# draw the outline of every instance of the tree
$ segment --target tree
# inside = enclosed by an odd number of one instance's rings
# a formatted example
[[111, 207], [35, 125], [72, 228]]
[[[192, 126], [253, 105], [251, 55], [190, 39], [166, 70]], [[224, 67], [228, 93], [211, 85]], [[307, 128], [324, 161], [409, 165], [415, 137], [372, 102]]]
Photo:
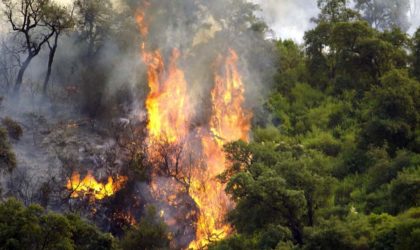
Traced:
[[413, 74], [420, 82], [420, 28], [419, 28], [414, 35], [413, 40], [413, 48], [412, 46], [413, 59], [414, 59], [412, 68]]
[[11, 36], [7, 36], [1, 41], [0, 54], [0, 76], [2, 77], [2, 81], [0, 84], [0, 88], [6, 93], [12, 88], [15, 82], [15, 77], [16, 77], [20, 62], [20, 57], [19, 53], [14, 46], [10, 46], [9, 44], [13, 40]]
[[418, 207], [420, 204], [420, 166], [415, 169], [407, 169], [401, 172], [396, 179], [391, 182], [390, 187], [390, 196], [393, 206], [394, 213], [402, 212], [412, 207]]
[[99, 250], [116, 249], [116, 241], [111, 234], [107, 233], [103, 233], [95, 226], [89, 223], [78, 216], [73, 214], [69, 214], [64, 217], [69, 221], [71, 227], [71, 231], [72, 235], [71, 238], [73, 242], [75, 249], [86, 250]]
[[104, 62], [99, 60], [103, 48], [112, 33], [112, 27], [114, 19], [112, 5], [110, 0], [75, 0], [74, 19], [77, 32], [77, 43], [80, 48], [80, 62], [78, 66], [80, 67], [80, 82], [83, 83], [80, 87], [80, 95], [82, 99], [82, 112], [86, 113], [91, 117], [96, 117], [104, 114], [107, 109], [102, 99], [105, 94], [105, 89], [107, 80], [107, 76], [106, 72], [112, 71], [115, 61]]
[[18, 37], [22, 51], [26, 51], [26, 57], [20, 66], [14, 88], [15, 94], [18, 94], [23, 81], [24, 74], [30, 63], [40, 52], [42, 48], [54, 34], [54, 30], [51, 29], [46, 25], [45, 20], [46, 9], [48, 9], [50, 5], [50, 0], [21, 0], [17, 1], [11, 0], [1, 0], [5, 6], [5, 14], [9, 23], [11, 24], [13, 31], [22, 36]]
[[357, 90], [359, 97], [363, 97], [363, 93], [375, 85], [379, 85], [382, 77], [390, 70], [394, 68], [405, 68], [409, 61], [407, 53], [409, 41], [407, 35], [398, 30], [393, 30], [381, 33], [371, 28], [365, 21], [348, 21], [344, 22], [326, 22], [320, 23], [312, 30], [306, 32], [305, 37], [306, 50], [308, 55], [307, 64], [312, 77], [309, 80], [311, 84], [323, 90], [331, 90], [338, 94], [340, 94], [348, 90]]
[[420, 119], [420, 86], [418, 82], [410, 78], [406, 71], [394, 70], [389, 72], [381, 78], [382, 86], [378, 86], [372, 89], [365, 99], [368, 110], [365, 123], [359, 136], [359, 142], [363, 149], [370, 146], [383, 147], [387, 147], [390, 154], [393, 156], [398, 149], [408, 148], [418, 152], [418, 142], [417, 137], [418, 126]]
[[303, 238], [302, 231], [304, 225], [313, 226], [316, 222], [317, 210], [328, 204], [327, 200], [331, 197], [332, 193], [328, 191], [331, 187], [326, 168], [326, 162], [308, 153], [297, 145], [282, 144], [274, 142], [280, 138], [260, 131], [255, 136], [257, 142], [247, 145], [242, 142], [231, 143], [225, 147], [227, 158], [231, 163], [227, 171], [221, 176], [222, 180], [228, 180], [226, 191], [231, 195], [238, 206], [229, 214], [228, 218], [239, 234], [251, 235], [264, 232], [271, 226], [282, 226], [289, 229], [295, 243], [302, 244]]
[[99, 50], [104, 44], [105, 40], [109, 34], [110, 27], [112, 23], [112, 3], [108, 0], [76, 0], [75, 3], [75, 13], [76, 11], [75, 21], [79, 32], [80, 38], [83, 42], [86, 42], [86, 50], [85, 55], [87, 59], [92, 60]]
[[49, 28], [49, 29], [53, 31], [53, 41], [51, 42], [47, 39], [47, 43], [49, 50], [49, 55], [46, 75], [44, 81], [43, 87], [43, 91], [44, 95], [46, 94], [48, 85], [50, 78], [52, 70], [52, 66], [54, 61], [54, 59], [58, 45], [58, 40], [61, 34], [67, 29], [71, 28], [73, 24], [72, 16], [66, 8], [62, 7], [55, 3], [51, 3], [45, 11], [45, 15], [44, 19], [45, 23]]
[[397, 27], [405, 31], [409, 30], [410, 25], [408, 19], [408, 13], [410, 9], [410, 0], [356, 0], [356, 9], [360, 11], [365, 19], [375, 28], [381, 30], [389, 30]]
[[24, 207], [21, 203], [13, 199], [9, 199], [0, 205], [0, 245], [6, 249], [44, 249], [48, 250], [59, 249], [83, 249], [87, 250], [94, 249], [111, 249], [115, 246], [113, 238], [108, 235], [102, 233], [94, 227], [90, 226], [79, 218], [72, 216], [67, 217], [59, 214], [45, 212], [44, 209], [37, 205], [32, 205], [28, 207]]
[[340, 22], [353, 20], [358, 18], [357, 13], [347, 7], [348, 0], [318, 0], [317, 3], [318, 7], [321, 11], [317, 18], [311, 20], [317, 23], [324, 22]]

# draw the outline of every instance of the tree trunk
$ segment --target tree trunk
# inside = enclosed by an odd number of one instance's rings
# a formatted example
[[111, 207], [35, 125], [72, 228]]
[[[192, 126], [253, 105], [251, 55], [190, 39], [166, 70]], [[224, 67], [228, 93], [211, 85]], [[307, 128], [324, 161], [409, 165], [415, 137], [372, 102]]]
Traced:
[[53, 47], [50, 47], [50, 50], [48, 63], [48, 67], [46, 75], [43, 86], [43, 94], [46, 95], [47, 93], [48, 84], [49, 82], [52, 70], [52, 67], [56, 51], [58, 44], [57, 45], [58, 37], [59, 34], [57, 32], [54, 39], [54, 43]]
[[17, 95], [19, 94], [19, 91], [23, 81], [23, 77], [25, 72], [34, 56], [32, 55], [28, 55], [27, 59], [24, 62], [20, 68], [18, 74], [15, 85], [14, 90], [14, 94]]
[[312, 199], [307, 199], [307, 210], [308, 222], [308, 226], [312, 227], [314, 224], [314, 207]]

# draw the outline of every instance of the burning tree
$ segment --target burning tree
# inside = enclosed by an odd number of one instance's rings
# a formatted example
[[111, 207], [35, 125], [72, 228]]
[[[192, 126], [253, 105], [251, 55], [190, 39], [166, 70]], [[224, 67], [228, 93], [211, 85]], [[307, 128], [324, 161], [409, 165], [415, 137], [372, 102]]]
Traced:
[[[159, 49], [150, 50], [145, 42], [140, 45], [141, 56], [147, 68], [147, 74], [150, 91], [145, 103], [148, 116], [148, 157], [154, 166], [156, 175], [171, 177], [185, 185], [186, 189], [177, 192], [186, 192], [194, 201], [199, 211], [195, 226], [196, 232], [194, 241], [190, 243], [189, 248], [200, 249], [212, 242], [226, 237], [231, 232], [231, 227], [225, 222], [224, 217], [233, 204], [224, 192], [225, 186], [217, 180], [217, 175], [224, 173], [226, 160], [223, 151], [223, 145], [227, 142], [239, 140], [247, 141], [250, 128], [251, 114], [245, 108], [244, 85], [238, 68], [239, 58], [234, 49], [226, 49], [227, 55], [217, 55], [214, 65], [213, 89], [210, 94], [211, 114], [206, 125], [196, 126], [193, 122], [194, 111], [191, 106], [191, 98], [188, 91], [188, 84], [183, 70], [179, 67], [177, 62], [183, 58], [181, 50], [173, 47], [168, 66], [165, 65], [164, 56]], [[136, 17], [140, 33], [146, 42], [149, 33], [148, 16], [143, 10], [139, 10]], [[155, 184], [154, 192], [159, 192], [159, 185]]]

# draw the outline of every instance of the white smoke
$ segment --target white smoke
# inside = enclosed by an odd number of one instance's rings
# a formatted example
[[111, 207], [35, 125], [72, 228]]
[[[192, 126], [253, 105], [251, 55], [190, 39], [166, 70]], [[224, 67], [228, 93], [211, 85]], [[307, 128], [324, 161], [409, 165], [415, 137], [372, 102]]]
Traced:
[[[299, 43], [303, 43], [303, 37], [305, 32], [315, 26], [310, 20], [312, 17], [316, 17], [319, 12], [317, 5], [317, 0], [249, 0], [252, 2], [260, 5], [262, 12], [260, 13], [269, 26], [275, 33], [276, 38], [287, 39], [291, 39]], [[420, 26], [420, 0], [410, 0], [410, 13], [407, 13], [411, 26], [408, 32], [411, 36]], [[350, 1], [349, 6], [352, 7], [354, 3]], [[380, 0], [385, 2], [386, 0]]]
[[250, 0], [253, 2], [260, 5], [262, 12], [261, 14], [264, 19], [272, 30], [274, 31], [277, 38], [287, 39], [291, 39], [299, 43], [303, 42], [304, 32], [310, 29], [315, 25], [309, 20], [318, 14], [319, 10], [318, 11], [316, 0]]

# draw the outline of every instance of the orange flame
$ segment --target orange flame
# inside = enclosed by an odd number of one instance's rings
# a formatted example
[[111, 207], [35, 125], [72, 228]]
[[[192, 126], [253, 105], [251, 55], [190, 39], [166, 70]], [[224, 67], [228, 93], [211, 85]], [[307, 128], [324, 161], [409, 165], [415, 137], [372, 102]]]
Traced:
[[[143, 60], [147, 66], [148, 83], [150, 91], [146, 101], [146, 105], [149, 120], [148, 125], [149, 136], [154, 140], [164, 140], [171, 143], [176, 141], [180, 138], [184, 138], [188, 132], [189, 111], [187, 89], [187, 85], [183, 71], [179, 69], [177, 63], [181, 55], [179, 49], [173, 49], [171, 57], [169, 61], [169, 65], [166, 70], [163, 58], [159, 50], [150, 52], [146, 50], [144, 42], [141, 46], [141, 55]], [[136, 19], [140, 32], [144, 38], [148, 33], [148, 28], [145, 21], [145, 16], [143, 12], [138, 12]]]
[[90, 196], [97, 200], [101, 200], [111, 196], [115, 194], [116, 192], [120, 190], [127, 180], [127, 177], [120, 176], [114, 181], [113, 177], [108, 177], [108, 183], [104, 184], [97, 181], [92, 174], [92, 172], [88, 172], [87, 176], [82, 180], [80, 178], [80, 174], [76, 171], [72, 176], [67, 182], [66, 186], [68, 190], [72, 191], [71, 196], [73, 198], [77, 198], [81, 197]]
[[202, 145], [207, 167], [207, 171], [204, 175], [200, 172], [194, 176], [195, 180], [191, 188], [190, 193], [200, 209], [200, 215], [197, 223], [196, 240], [191, 243], [189, 248], [194, 249], [203, 249], [211, 242], [225, 238], [230, 233], [231, 228], [224, 220], [225, 216], [232, 204], [224, 191], [225, 187], [215, 178], [225, 170], [226, 161], [223, 149], [225, 143], [237, 140], [241, 140], [248, 141], [248, 136], [250, 128], [251, 115], [244, 110], [244, 86], [237, 67], [238, 56], [234, 50], [230, 49], [229, 54], [225, 60], [222, 73], [218, 72], [215, 73], [215, 86], [211, 93], [212, 103], [212, 115], [210, 121], [210, 130], [213, 136], [204, 136], [202, 139]]
[[187, 84], [185, 80], [183, 71], [177, 68], [177, 61], [180, 56], [180, 52], [174, 48], [170, 61], [167, 73], [168, 74], [164, 75], [164, 66], [162, 58], [158, 51], [151, 53], [143, 53], [144, 60], [148, 66], [148, 75], [150, 92], [146, 101], [146, 107], [148, 111], [148, 115], [149, 121], [148, 126], [149, 136], [154, 140], [164, 139], [170, 142], [175, 142], [180, 138], [184, 138], [188, 132], [188, 119]]
[[[250, 128], [251, 115], [244, 108], [244, 86], [238, 68], [238, 57], [235, 51], [231, 49], [226, 57], [220, 56], [217, 62], [214, 80], [214, 88], [211, 93], [212, 113], [208, 127], [204, 130], [200, 130], [202, 154], [206, 166], [204, 170], [198, 167], [192, 170], [189, 194], [194, 200], [200, 212], [196, 227], [196, 239], [188, 245], [190, 249], [203, 249], [211, 242], [225, 238], [231, 231], [231, 226], [223, 219], [233, 204], [224, 192], [225, 186], [215, 178], [225, 170], [226, 161], [223, 149], [224, 144], [232, 141], [241, 140], [247, 141]], [[181, 54], [177, 49], [173, 50], [167, 69], [163, 58], [159, 50], [147, 51], [145, 42], [141, 46], [141, 56], [147, 67], [148, 84], [150, 89], [146, 102], [148, 117], [148, 123], [149, 143], [160, 142], [163, 138], [166, 142], [176, 144], [184, 141], [189, 135], [191, 110], [189, 104], [189, 97], [187, 91], [187, 83], [184, 76], [184, 72], [176, 65]], [[144, 12], [138, 12], [136, 19], [141, 34], [144, 38], [149, 34]], [[155, 154], [152, 150], [148, 156], [153, 158]]]

